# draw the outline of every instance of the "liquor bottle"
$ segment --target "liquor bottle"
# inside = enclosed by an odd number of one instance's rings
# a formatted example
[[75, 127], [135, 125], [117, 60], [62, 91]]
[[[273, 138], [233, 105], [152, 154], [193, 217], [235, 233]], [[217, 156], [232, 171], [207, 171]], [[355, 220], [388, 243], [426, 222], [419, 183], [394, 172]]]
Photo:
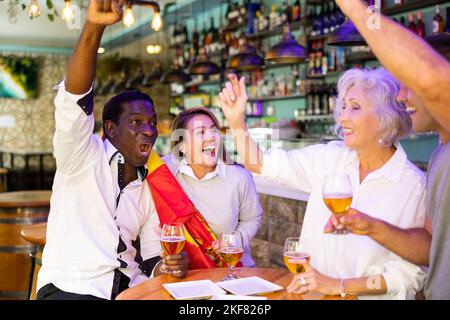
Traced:
[[307, 97], [307, 109], [306, 113], [307, 115], [311, 115], [314, 114], [314, 100], [315, 88], [314, 84], [309, 84], [307, 92], [308, 92]]
[[243, 0], [243, 2], [239, 7], [239, 16], [238, 23], [243, 23], [245, 19], [247, 16], [247, 7], [245, 3], [246, 1], [247, 0]]
[[330, 4], [329, 9], [329, 19], [328, 17], [330, 28], [329, 26], [329, 31], [332, 32], [334, 31], [336, 27], [336, 22], [335, 7], [335, 3], [336, 2], [332, 1], [328, 4]]
[[325, 3], [323, 11], [323, 22], [324, 20], [323, 32], [324, 34], [328, 34], [330, 31], [330, 19], [329, 8], [327, 4], [328, 3]]
[[186, 24], [184, 24], [183, 27], [183, 41], [184, 39], [183, 43], [185, 44], [189, 44], [190, 42], [188, 33]]
[[415, 14], [411, 13], [409, 15], [409, 20], [408, 29], [415, 33], [416, 32], [416, 28], [417, 28], [416, 24], [414, 20], [414, 15]]
[[321, 101], [320, 90], [320, 86], [317, 85], [316, 88], [314, 95], [313, 94], [314, 100], [314, 107], [313, 114], [316, 115], [320, 115], [321, 111]]
[[419, 10], [417, 15], [418, 21], [417, 20], [416, 32], [420, 37], [425, 38], [425, 25], [423, 22], [423, 18], [422, 11]]
[[197, 22], [195, 19], [194, 33], [193, 31], [192, 40], [192, 44], [194, 51], [194, 55], [197, 56], [199, 51], [200, 36], [198, 32], [197, 26]]
[[323, 75], [327, 75], [328, 71], [328, 53], [326, 52], [324, 52], [321, 61], [321, 67], [322, 73]]
[[328, 99], [329, 99], [328, 104], [328, 111], [331, 115], [334, 111], [335, 101], [335, 98], [337, 94], [336, 86], [332, 84], [331, 84], [329, 88], [329, 92]]
[[438, 5], [436, 5], [436, 13], [434, 17], [433, 18], [433, 34], [437, 33], [441, 33], [444, 32], [445, 27], [444, 24], [444, 20], [440, 13], [440, 6]]
[[315, 63], [316, 45], [316, 41], [312, 41], [311, 47], [309, 51], [309, 63], [308, 68], [309, 72], [309, 76], [315, 76]]
[[336, 71], [336, 48], [332, 46], [331, 45], [328, 49], [328, 66], [327, 70], [330, 72]]
[[282, 22], [284, 23], [287, 22], [289, 23], [292, 23], [292, 8], [290, 4], [290, 0], [287, 0], [285, 3], [284, 9], [284, 13], [286, 20]]
[[301, 17], [301, 5], [299, 0], [296, 0], [292, 9], [292, 20], [295, 21], [300, 21]]
[[269, 15], [269, 29], [272, 30], [276, 28], [277, 27], [278, 17], [277, 5], [274, 2], [271, 7], [271, 11]]
[[322, 62], [322, 58], [324, 55], [323, 45], [324, 45], [322, 40], [318, 42], [318, 46], [317, 51], [315, 55], [315, 74], [318, 75], [323, 75]]
[[259, 28], [259, 24], [261, 13], [261, 11], [259, 10], [257, 10], [253, 19], [253, 33], [257, 33], [261, 31]]
[[445, 32], [448, 33], [450, 33], [450, 7], [447, 7], [446, 12], [446, 28]]
[[318, 35], [319, 33], [319, 17], [317, 15], [317, 11], [316, 7], [314, 7], [313, 12], [312, 21], [313, 19], [313, 26], [311, 34], [313, 37]]
[[319, 10], [317, 14], [318, 14], [319, 18], [319, 35], [323, 35], [324, 33], [325, 22], [323, 8], [322, 6], [318, 6]]
[[329, 93], [327, 89], [327, 85], [325, 83], [322, 87], [321, 94], [322, 94], [321, 99], [321, 114], [325, 115], [329, 113]]

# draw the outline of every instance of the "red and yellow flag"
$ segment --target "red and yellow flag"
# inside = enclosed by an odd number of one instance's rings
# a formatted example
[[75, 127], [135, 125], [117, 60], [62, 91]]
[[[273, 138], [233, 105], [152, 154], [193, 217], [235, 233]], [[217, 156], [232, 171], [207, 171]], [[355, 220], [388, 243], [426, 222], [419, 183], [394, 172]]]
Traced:
[[148, 172], [147, 179], [158, 214], [161, 226], [165, 223], [169, 223], [174, 222], [183, 223], [185, 227], [185, 237], [186, 239], [184, 249], [187, 253], [189, 257], [189, 269], [209, 268], [226, 266], [221, 257], [212, 250], [212, 242], [218, 239], [202, 215], [187, 196], [166, 165], [153, 149], [148, 160]]

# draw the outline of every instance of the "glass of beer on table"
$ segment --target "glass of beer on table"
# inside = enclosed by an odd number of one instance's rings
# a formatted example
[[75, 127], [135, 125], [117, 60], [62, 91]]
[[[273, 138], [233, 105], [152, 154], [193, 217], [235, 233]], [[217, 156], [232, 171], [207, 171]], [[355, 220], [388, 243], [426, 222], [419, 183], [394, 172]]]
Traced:
[[[332, 213], [338, 220], [342, 217], [346, 215], [350, 207], [352, 200], [353, 195], [351, 182], [349, 177], [347, 174], [339, 173], [325, 175], [322, 191], [323, 198], [325, 203], [328, 208]], [[334, 234], [346, 234], [350, 231], [346, 229], [344, 225], [340, 224], [335, 228]]]
[[302, 273], [306, 271], [306, 264], [305, 262], [309, 263], [310, 259], [310, 255], [304, 252], [301, 247], [302, 243], [299, 237], [290, 237], [285, 240], [284, 250], [283, 257], [284, 262], [289, 271], [294, 274]]
[[[185, 242], [184, 227], [182, 223], [168, 223], [163, 225], [160, 240], [161, 246], [163, 250], [166, 255], [172, 255], [179, 254], [183, 250]], [[163, 265], [162, 270], [164, 272], [169, 273], [169, 272]], [[174, 271], [170, 273], [178, 273], [180, 271]]]
[[221, 233], [219, 240], [219, 250], [222, 257], [225, 262], [228, 266], [228, 274], [221, 281], [237, 279], [240, 278], [234, 273], [234, 269], [236, 265], [242, 257], [244, 251], [243, 248], [243, 243], [242, 234], [238, 231], [233, 231], [235, 232]]

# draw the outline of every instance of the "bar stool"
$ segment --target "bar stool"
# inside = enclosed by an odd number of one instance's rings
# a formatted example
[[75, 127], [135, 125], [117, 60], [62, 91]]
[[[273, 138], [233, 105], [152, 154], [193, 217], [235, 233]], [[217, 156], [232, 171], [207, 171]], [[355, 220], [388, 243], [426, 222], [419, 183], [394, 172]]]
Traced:
[[37, 246], [37, 250], [35, 255], [30, 254], [32, 265], [30, 274], [29, 297], [30, 300], [36, 300], [37, 288], [37, 277], [40, 269], [42, 265], [42, 254], [46, 241], [46, 235], [47, 223], [38, 223], [40, 224], [31, 225], [23, 228], [21, 232], [21, 236], [26, 240], [32, 244]]

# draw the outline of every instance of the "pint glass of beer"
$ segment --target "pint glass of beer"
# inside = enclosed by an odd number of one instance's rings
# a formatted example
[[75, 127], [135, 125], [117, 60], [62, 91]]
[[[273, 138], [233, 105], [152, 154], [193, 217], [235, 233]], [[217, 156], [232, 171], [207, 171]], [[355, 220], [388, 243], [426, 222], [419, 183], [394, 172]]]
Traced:
[[[169, 224], [164, 224], [162, 230], [160, 240], [161, 246], [163, 250], [166, 255], [172, 255], [179, 254], [183, 249], [185, 242], [184, 228], [183, 224], [179, 223], [167, 223]], [[161, 271], [169, 273], [167, 269], [163, 267]], [[177, 271], [173, 271], [173, 273], [177, 273]]]
[[[323, 198], [325, 203], [328, 208], [337, 219], [339, 219], [347, 214], [351, 204], [353, 195], [351, 182], [349, 176], [346, 174], [342, 174], [339, 173], [335, 174], [330, 174], [325, 176], [322, 191]], [[339, 224], [333, 233], [336, 234], [346, 234], [350, 231], [346, 229], [344, 225]]]

